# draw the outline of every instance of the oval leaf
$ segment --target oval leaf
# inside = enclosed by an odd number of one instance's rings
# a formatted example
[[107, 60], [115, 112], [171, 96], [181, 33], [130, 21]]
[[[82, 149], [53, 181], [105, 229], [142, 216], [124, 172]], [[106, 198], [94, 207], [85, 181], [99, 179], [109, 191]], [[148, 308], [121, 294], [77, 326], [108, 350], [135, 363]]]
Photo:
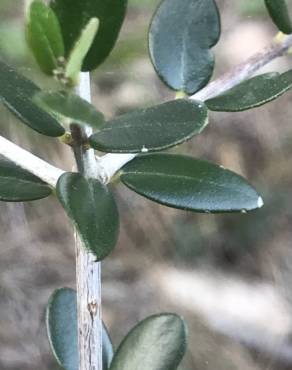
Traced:
[[91, 18], [98, 18], [100, 23], [98, 32], [82, 66], [82, 71], [90, 71], [94, 69], [104, 61], [111, 51], [115, 44], [126, 13], [127, 0], [75, 0], [73, 3], [72, 0], [52, 0], [50, 4], [59, 19], [61, 26], [65, 43], [66, 56], [69, 55], [85, 26]]
[[210, 48], [216, 44], [220, 36], [220, 20], [218, 11], [214, 0], [164, 0], [159, 7], [153, 18], [149, 33], [149, 49], [151, 58], [154, 66], [158, 74], [169, 87], [175, 90], [181, 90], [189, 94], [193, 94], [207, 84], [212, 75], [214, 66], [214, 58]]
[[79, 81], [79, 74], [82, 68], [83, 61], [87, 54], [97, 33], [99, 22], [97, 18], [92, 18], [85, 27], [82, 31], [79, 38], [76, 42], [69, 56], [65, 71], [65, 77], [69, 79], [73, 85], [77, 85]]
[[179, 316], [172, 314], [161, 314], [151, 316], [142, 321], [129, 332], [120, 345], [112, 361], [111, 370], [128, 370], [132, 369], [147, 370], [176, 370], [186, 350], [186, 330], [184, 322]]
[[47, 197], [51, 194], [52, 190], [49, 186], [40, 179], [27, 171], [18, 166], [12, 162], [0, 156], [0, 200], [2, 201], [17, 202], [34, 200], [41, 199]]
[[67, 214], [71, 219], [86, 247], [95, 255], [97, 260], [102, 260], [111, 252], [115, 245], [117, 240], [119, 227], [119, 219], [117, 207], [114, 198], [108, 189], [97, 180], [92, 178], [87, 179], [77, 173], [65, 173], [59, 178], [56, 189], [57, 195]]
[[41, 90], [33, 83], [19, 74], [9, 66], [0, 60], [0, 78], [1, 88], [0, 93], [1, 101], [20, 119], [28, 126], [41, 134], [54, 137], [62, 136], [65, 132], [64, 128], [57, 122], [55, 118], [37, 106], [32, 100], [33, 96]]
[[245, 81], [222, 94], [205, 102], [207, 106], [210, 110], [231, 112], [242, 111], [257, 107], [276, 99], [287, 91], [291, 89], [292, 85], [292, 70], [282, 74], [274, 73], [269, 73], [257, 76]]
[[[54, 355], [58, 363], [66, 370], [78, 370], [78, 345], [77, 312], [77, 302], [76, 293], [73, 289], [67, 288], [62, 288], [55, 291], [52, 295], [47, 306], [46, 315], [47, 331], [50, 344]], [[110, 338], [104, 324], [103, 323], [102, 342], [103, 370], [108, 370], [113, 356], [113, 350]]]
[[269, 13], [273, 21], [279, 29], [281, 31], [286, 34], [291, 34], [292, 32], [292, 23], [290, 18], [286, 0], [265, 0], [265, 3]]
[[31, 4], [28, 15], [26, 30], [27, 41], [34, 55], [37, 62], [44, 73], [49, 74], [53, 74], [53, 72], [58, 66], [58, 59], [65, 57], [64, 56], [64, 46], [60, 26], [57, 18], [51, 8], [47, 6], [40, 0], [34, 0]]
[[89, 140], [92, 147], [101, 151], [110, 152], [132, 153], [162, 150], [174, 146], [183, 142], [198, 134], [204, 129], [208, 122], [207, 107], [202, 103], [180, 99], [123, 115], [106, 123], [100, 131], [92, 135]]
[[185, 156], [166, 154], [151, 154], [139, 157], [130, 162], [122, 169], [121, 178], [122, 182], [137, 193], [157, 202], [171, 207], [200, 212], [225, 212], [248, 211], [261, 207], [263, 203], [262, 199], [252, 187], [240, 176], [215, 164]]
[[102, 113], [96, 110], [94, 106], [78, 96], [78, 95], [61, 91], [61, 92], [48, 91], [46, 92], [43, 91], [34, 96], [33, 101], [39, 106], [50, 113], [59, 117], [65, 118], [72, 122], [80, 124], [85, 124], [89, 125], [94, 128], [99, 128], [104, 122], [104, 117]]
[[62, 288], [55, 291], [51, 297], [48, 304], [46, 314], [47, 331], [50, 344], [54, 355], [58, 363], [66, 370], [78, 370], [78, 340], [77, 317], [77, 308], [76, 293], [74, 290], [67, 288]]

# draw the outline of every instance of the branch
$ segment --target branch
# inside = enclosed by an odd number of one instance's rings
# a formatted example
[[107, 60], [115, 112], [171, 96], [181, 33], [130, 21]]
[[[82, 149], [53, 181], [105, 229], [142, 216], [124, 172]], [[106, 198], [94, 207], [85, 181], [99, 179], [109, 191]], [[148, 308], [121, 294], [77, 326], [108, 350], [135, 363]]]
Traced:
[[[220, 94], [233, 87], [250, 77], [261, 68], [275, 59], [284, 55], [288, 52], [289, 48], [292, 47], [292, 35], [288, 36], [284, 36], [280, 43], [280, 41], [275, 40], [261, 52], [256, 54], [241, 64], [236, 66], [222, 76], [210, 83], [204, 88], [190, 97], [190, 99], [203, 101]], [[139, 154], [108, 154], [99, 159], [102, 176], [107, 179], [107, 183], [113, 175], [128, 162], [129, 162]]]
[[256, 54], [251, 57], [242, 63], [236, 66], [228, 72], [222, 75], [222, 76], [210, 83], [204, 88], [192, 96], [191, 95], [190, 99], [195, 100], [199, 100], [204, 101], [218, 95], [235, 86], [251, 76], [260, 69], [275, 59], [284, 55], [289, 49], [292, 45], [292, 35], [288, 36], [284, 36], [282, 42], [275, 40], [267, 47], [263, 51]]
[[[241, 64], [233, 68], [228, 72], [211, 82], [204, 88], [189, 98], [203, 101], [220, 94], [233, 87], [250, 77], [261, 68], [275, 59], [286, 54], [292, 46], [292, 35], [283, 37], [282, 41], [274, 41], [267, 47], [263, 51], [256, 54]], [[0, 153], [6, 157], [37, 176], [51, 185], [55, 186], [57, 179], [64, 171], [56, 168], [36, 157], [0, 136]], [[82, 162], [85, 157], [88, 164], [86, 171], [88, 175], [99, 178], [104, 183], [109, 182], [116, 172], [137, 155], [130, 154], [107, 154], [95, 161], [93, 157], [93, 151], [91, 150], [79, 154], [75, 153], [78, 159], [82, 155]], [[79, 92], [85, 99], [90, 100], [88, 84], [83, 76], [79, 88]], [[87, 128], [87, 136], [90, 132]]]
[[65, 172], [58, 168], [51, 165], [45, 161], [25, 150], [1, 136], [0, 137], [0, 154], [6, 158], [12, 161], [24, 169], [27, 170], [44, 181], [50, 185], [55, 188], [58, 178]]
[[[76, 261], [77, 308], [78, 312], [78, 333], [79, 355], [79, 370], [102, 370], [102, 335], [101, 312], [101, 264], [95, 261], [95, 256], [85, 248], [77, 233], [75, 233]], [[86, 177], [97, 177], [97, 173], [101, 173], [98, 169], [93, 149], [85, 150], [81, 144], [73, 148], [75, 157], [79, 171]], [[80, 83], [76, 91], [79, 96], [91, 102], [90, 89], [90, 80], [89, 73], [81, 73], [80, 79]], [[92, 129], [89, 127], [82, 128], [75, 124], [71, 131], [72, 137], [78, 143], [78, 137], [86, 136], [87, 137], [92, 133]]]

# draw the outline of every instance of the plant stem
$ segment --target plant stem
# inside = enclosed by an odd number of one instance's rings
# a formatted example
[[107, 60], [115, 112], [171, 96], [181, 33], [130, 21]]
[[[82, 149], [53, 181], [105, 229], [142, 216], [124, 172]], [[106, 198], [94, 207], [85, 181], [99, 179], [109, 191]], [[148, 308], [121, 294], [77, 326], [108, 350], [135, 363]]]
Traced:
[[65, 172], [58, 168], [53, 166], [15, 144], [1, 136], [0, 137], [0, 153], [1, 155], [15, 163], [22, 168], [30, 172], [44, 181], [50, 185], [55, 189], [58, 178]]
[[[205, 100], [220, 94], [250, 77], [261, 68], [275, 59], [284, 55], [292, 46], [292, 35], [284, 37], [281, 41], [275, 40], [267, 47], [263, 51], [256, 54], [241, 64], [236, 66], [229, 71], [210, 83], [204, 88], [189, 98], [195, 100]], [[52, 166], [22, 149], [0, 136], [0, 154], [10, 159], [22, 167], [28, 170], [53, 186], [55, 185], [58, 177], [64, 172]], [[93, 151], [83, 151], [80, 145], [79, 149], [75, 148], [75, 155], [82, 169], [82, 162], [90, 163], [90, 165], [86, 165], [86, 171], [90, 171], [91, 175], [98, 178], [104, 182], [109, 182], [110, 180], [120, 168], [133, 159], [137, 155], [133, 154], [107, 154], [100, 158], [94, 165], [94, 156]], [[85, 99], [90, 100], [89, 87], [85, 86], [86, 80], [82, 77], [79, 89], [80, 94], [84, 96]], [[90, 133], [87, 128], [87, 135]]]
[[248, 59], [242, 63], [236, 66], [226, 73], [221, 76], [210, 83], [204, 88], [192, 96], [191, 95], [190, 99], [204, 101], [220, 94], [233, 87], [237, 85], [246, 79], [250, 77], [257, 71], [275, 59], [284, 55], [292, 45], [292, 36], [284, 36], [282, 42], [277, 41], [275, 40], [268, 46], [262, 51], [252, 56]]
[[[95, 256], [87, 250], [85, 248], [77, 233], [75, 231], [76, 263], [77, 306], [78, 312], [78, 331], [79, 353], [79, 370], [102, 370], [102, 334], [101, 311], [101, 264], [95, 261]], [[91, 127], [81, 127], [74, 124], [71, 129], [72, 138], [77, 143], [73, 148], [78, 170], [86, 177], [97, 177], [97, 165], [93, 149], [85, 150], [82, 144], [82, 138], [87, 137], [91, 134]], [[76, 91], [78, 95], [90, 102], [90, 80], [89, 73], [81, 73], [80, 79], [80, 83]]]
[[[244, 80], [250, 77], [261, 68], [275, 59], [284, 55], [292, 46], [292, 35], [288, 36], [284, 36], [281, 41], [273, 40], [273, 42], [262, 51], [254, 55], [242, 63], [236, 66], [222, 76], [210, 83], [204, 88], [190, 97], [190, 99], [203, 101], [220, 94], [242, 82]], [[123, 166], [132, 160], [137, 155], [129, 154], [107, 154], [100, 159], [101, 166], [103, 169], [103, 176], [109, 179]]]

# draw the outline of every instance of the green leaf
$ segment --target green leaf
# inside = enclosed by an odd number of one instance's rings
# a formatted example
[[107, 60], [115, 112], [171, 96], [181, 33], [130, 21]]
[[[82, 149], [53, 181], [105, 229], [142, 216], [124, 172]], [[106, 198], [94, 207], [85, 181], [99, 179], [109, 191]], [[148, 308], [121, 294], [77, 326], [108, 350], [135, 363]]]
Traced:
[[66, 370], [78, 370], [78, 344], [77, 313], [77, 308], [76, 293], [74, 290], [67, 288], [61, 288], [54, 292], [50, 299], [47, 307], [46, 318], [48, 338], [54, 355], [58, 363]]
[[161, 314], [151, 316], [142, 321], [129, 332], [120, 345], [114, 356], [110, 370], [176, 370], [185, 353], [186, 347], [186, 330], [184, 322], [180, 317], [174, 314]]
[[222, 94], [205, 102], [210, 110], [231, 112], [242, 111], [263, 105], [279, 97], [287, 91], [291, 89], [292, 85], [292, 69], [282, 74], [276, 73], [269, 73], [257, 76], [245, 81]]
[[26, 27], [26, 36], [28, 44], [32, 51], [36, 60], [43, 72], [50, 75], [58, 68], [60, 58], [64, 58], [64, 46], [60, 26], [58, 20], [53, 11], [40, 0], [34, 0], [30, 6]]
[[33, 83], [19, 74], [13, 69], [0, 60], [0, 80], [1, 88], [0, 93], [1, 101], [20, 119], [28, 126], [41, 134], [54, 137], [62, 136], [65, 132], [64, 128], [56, 121], [54, 117], [38, 107], [32, 100], [33, 96], [41, 90]]
[[162, 150], [181, 143], [200, 133], [204, 129], [208, 122], [207, 107], [202, 103], [183, 99], [179, 99], [123, 115], [106, 123], [100, 131], [92, 135], [89, 140], [92, 147], [101, 151], [110, 152], [142, 152]]
[[85, 124], [89, 125], [95, 129], [100, 127], [104, 122], [104, 117], [102, 113], [96, 110], [94, 106], [78, 96], [78, 95], [61, 91], [62, 92], [47, 91], [43, 91], [34, 96], [33, 101], [39, 106], [50, 113], [60, 118], [67, 119], [72, 122], [80, 124]]
[[99, 24], [99, 20], [96, 18], [92, 18], [85, 27], [82, 31], [79, 38], [76, 42], [69, 56], [65, 71], [65, 77], [72, 81], [73, 85], [77, 85], [79, 81], [79, 74], [82, 68], [83, 61], [87, 54], [90, 48], [97, 33], [98, 28]]
[[281, 31], [286, 34], [291, 34], [292, 32], [292, 23], [289, 14], [288, 6], [287, 5], [286, 0], [265, 0], [265, 3], [269, 13], [273, 21], [279, 29]]
[[[48, 304], [46, 313], [47, 331], [51, 347], [54, 355], [58, 363], [66, 370], [78, 370], [78, 345], [77, 312], [77, 300], [75, 290], [68, 288], [61, 288], [54, 292], [51, 297]], [[109, 335], [104, 324], [103, 323], [102, 341], [103, 370], [109, 369], [109, 366], [113, 356], [113, 349]]]
[[249, 211], [261, 207], [263, 203], [262, 199], [252, 187], [240, 176], [215, 164], [185, 156], [166, 154], [151, 154], [138, 157], [123, 167], [121, 175], [122, 182], [137, 193], [157, 202], [171, 207], [199, 212], [213, 212], [211, 213], [224, 212]]
[[35, 200], [47, 197], [51, 194], [52, 190], [49, 186], [40, 179], [27, 171], [18, 166], [12, 162], [0, 156], [0, 200], [2, 201], [17, 202]]
[[82, 71], [90, 71], [94, 69], [104, 61], [111, 51], [115, 44], [126, 13], [127, 0], [73, 0], [52, 0], [50, 4], [57, 16], [60, 22], [64, 39], [66, 54], [68, 56], [75, 44], [85, 26], [91, 18], [98, 18], [100, 23], [98, 32], [82, 66]]
[[189, 94], [193, 94], [207, 84], [212, 75], [214, 66], [214, 57], [210, 50], [217, 42], [220, 36], [220, 20], [218, 10], [213, 0], [164, 0], [160, 5], [153, 18], [149, 33], [149, 49], [152, 62], [158, 74], [169, 87], [175, 90], [181, 90]]
[[102, 356], [103, 370], [107, 370], [111, 368], [110, 367], [114, 354], [113, 345], [109, 334], [105, 325], [103, 323], [102, 342]]
[[117, 240], [119, 227], [119, 219], [117, 207], [111, 192], [97, 180], [92, 178], [87, 179], [77, 173], [65, 173], [59, 178], [56, 189], [57, 195], [67, 214], [71, 219], [86, 247], [95, 255], [97, 260], [102, 260], [111, 252], [115, 245]]

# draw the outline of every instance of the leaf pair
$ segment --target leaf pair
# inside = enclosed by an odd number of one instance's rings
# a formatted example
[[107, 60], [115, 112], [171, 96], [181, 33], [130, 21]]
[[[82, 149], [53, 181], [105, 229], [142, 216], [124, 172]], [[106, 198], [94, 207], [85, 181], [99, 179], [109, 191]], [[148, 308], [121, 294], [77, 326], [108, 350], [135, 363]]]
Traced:
[[[110, 0], [79, 0], [74, 2], [66, 0], [52, 0], [49, 7], [41, 0], [34, 0], [30, 6], [26, 28], [27, 40], [41, 69], [48, 74], [60, 74], [64, 73], [64, 77], [74, 84], [78, 83], [78, 75], [81, 70], [86, 71], [91, 71], [104, 61], [112, 49], [115, 43], [125, 16], [127, 1], [123, 0], [116, 1]], [[97, 33], [98, 25], [100, 31]]]
[[[128, 370], [132, 369], [147, 370], [176, 370], [185, 352], [186, 346], [186, 330], [185, 325], [182, 319], [176, 315], [172, 314], [161, 314], [148, 317], [148, 318], [142, 321], [129, 332], [122, 342], [114, 355], [110, 338], [104, 326], [102, 334], [103, 338], [102, 343], [103, 370]], [[63, 288], [54, 292], [49, 302], [47, 309], [47, 329], [50, 342], [53, 352], [59, 364], [66, 370], [78, 370], [77, 321], [77, 314], [76, 293], [71, 289]]]

